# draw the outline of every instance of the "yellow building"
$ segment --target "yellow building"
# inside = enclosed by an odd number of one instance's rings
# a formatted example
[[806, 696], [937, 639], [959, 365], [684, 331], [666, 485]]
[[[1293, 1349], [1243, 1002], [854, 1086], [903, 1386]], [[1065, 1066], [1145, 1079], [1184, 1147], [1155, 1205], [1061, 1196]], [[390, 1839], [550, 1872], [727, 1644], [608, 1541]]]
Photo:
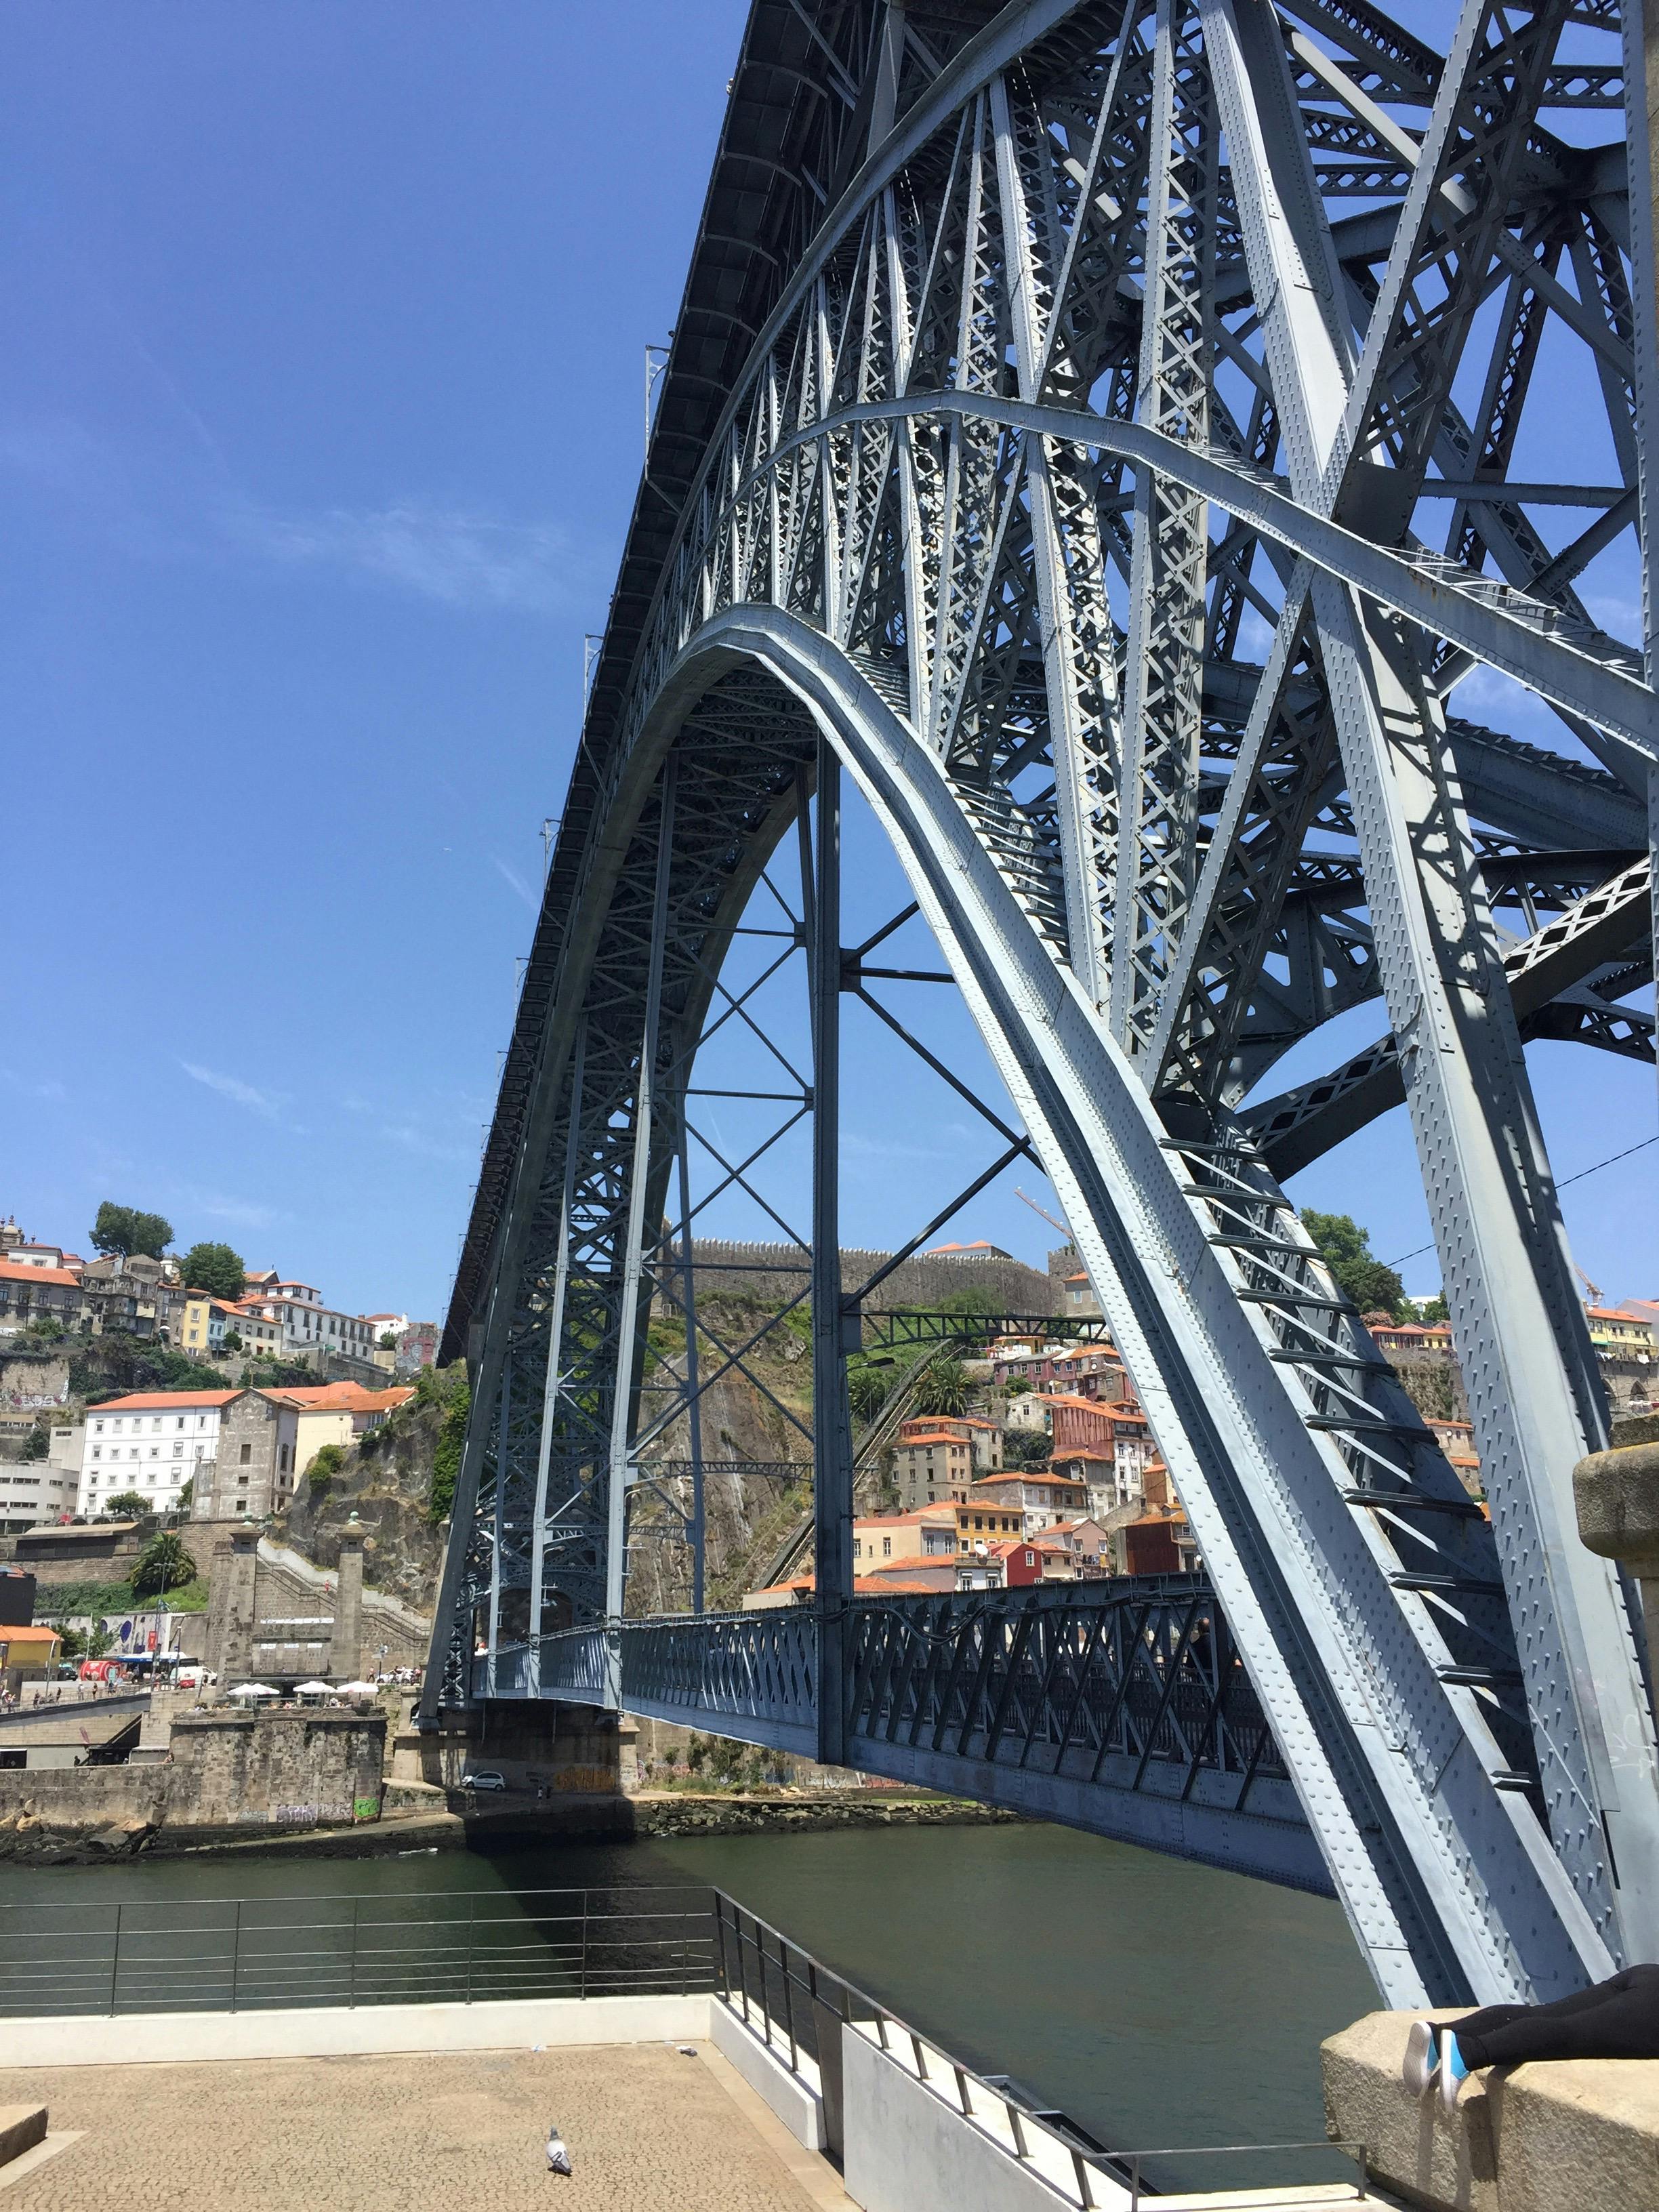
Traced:
[[1647, 1322], [1613, 1310], [1590, 1305], [1585, 1309], [1592, 1344], [1599, 1353], [1616, 1358], [1638, 1358], [1645, 1354], [1651, 1359], [1656, 1348], [1653, 1327]]
[[969, 1554], [986, 1549], [993, 1543], [1024, 1535], [1024, 1516], [1018, 1498], [1011, 1505], [1002, 1506], [980, 1500], [956, 1504], [951, 1510], [956, 1522], [958, 1554]]
[[210, 1293], [187, 1288], [182, 1293], [182, 1301], [177, 1311], [174, 1341], [184, 1351], [205, 1356], [210, 1350], [211, 1318], [216, 1302]]
[[853, 1557], [855, 1576], [896, 1559], [953, 1557], [957, 1549], [952, 1507], [944, 1504], [892, 1515], [855, 1519], [853, 1529]]

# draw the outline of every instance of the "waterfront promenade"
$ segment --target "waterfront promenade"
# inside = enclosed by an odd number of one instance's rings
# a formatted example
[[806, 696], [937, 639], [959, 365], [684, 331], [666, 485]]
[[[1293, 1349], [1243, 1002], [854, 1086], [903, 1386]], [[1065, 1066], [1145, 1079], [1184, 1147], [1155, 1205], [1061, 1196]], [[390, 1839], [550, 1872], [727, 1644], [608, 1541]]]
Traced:
[[[0, 2104], [46, 2104], [52, 2129], [46, 2143], [0, 2172], [5, 2212], [61, 2212], [64, 2205], [125, 2205], [135, 2212], [293, 2212], [299, 2206], [344, 2203], [355, 2212], [443, 2212], [466, 2201], [507, 2212], [555, 2203], [564, 2212], [827, 2212], [848, 2204], [831, 2167], [796, 2144], [756, 2094], [705, 2041], [690, 2055], [663, 2042], [586, 2047], [0, 2069]], [[558, 2120], [575, 2168], [568, 2179], [549, 2175], [543, 2148], [549, 2118]]]

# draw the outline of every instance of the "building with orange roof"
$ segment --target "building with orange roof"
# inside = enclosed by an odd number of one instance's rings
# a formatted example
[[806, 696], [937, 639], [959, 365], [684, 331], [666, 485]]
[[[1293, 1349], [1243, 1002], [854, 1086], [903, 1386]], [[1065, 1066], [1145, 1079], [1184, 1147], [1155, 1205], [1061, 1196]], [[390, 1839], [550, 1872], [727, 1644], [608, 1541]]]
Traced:
[[45, 1624], [27, 1626], [0, 1626], [0, 1679], [14, 1699], [18, 1696], [21, 1682], [30, 1680], [50, 1680], [54, 1676], [61, 1651], [61, 1634], [58, 1628]]
[[957, 1504], [958, 1524], [964, 1511], [975, 1516], [975, 1535], [978, 1535], [977, 1517], [981, 1511], [995, 1511], [1012, 1516], [1012, 1525], [995, 1530], [999, 1535], [1036, 1535], [1056, 1520], [1070, 1517], [1087, 1510], [1087, 1489], [1082, 1485], [1047, 1470], [1006, 1471], [972, 1486], [965, 1501]]
[[126, 1394], [88, 1407], [83, 1428], [76, 1510], [88, 1516], [106, 1510], [111, 1497], [136, 1492], [159, 1514], [179, 1510], [185, 1485], [199, 1486], [204, 1469], [216, 1460], [220, 1431], [226, 1409], [245, 1393], [231, 1389]]
[[83, 1302], [79, 1273], [66, 1267], [41, 1264], [9, 1254], [0, 1260], [0, 1339], [20, 1334], [37, 1321], [47, 1320], [69, 1331], [79, 1327]]
[[908, 1559], [953, 1558], [957, 1551], [954, 1511], [949, 1503], [897, 1513], [856, 1518], [853, 1523], [852, 1552], [854, 1574], [868, 1571], [872, 1563], [884, 1565]]
[[330, 1443], [349, 1449], [355, 1439], [383, 1425], [392, 1412], [414, 1396], [412, 1386], [398, 1385], [374, 1390], [352, 1381], [319, 1386], [299, 1386], [266, 1394], [279, 1398], [295, 1410], [295, 1473], [306, 1474], [319, 1451]]
[[996, 1424], [976, 1415], [917, 1417], [902, 1422], [892, 1450], [894, 1483], [902, 1505], [909, 1510], [948, 1498], [979, 1474], [999, 1470], [1002, 1465], [1002, 1434]]

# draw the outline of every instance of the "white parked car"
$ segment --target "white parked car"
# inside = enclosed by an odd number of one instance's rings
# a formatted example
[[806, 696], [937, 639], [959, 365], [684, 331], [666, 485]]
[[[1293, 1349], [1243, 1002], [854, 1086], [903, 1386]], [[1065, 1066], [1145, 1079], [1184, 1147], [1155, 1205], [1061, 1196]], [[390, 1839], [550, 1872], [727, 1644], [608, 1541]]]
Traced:
[[468, 1771], [462, 1776], [461, 1787], [477, 1791], [506, 1791], [507, 1785], [502, 1774], [495, 1770]]

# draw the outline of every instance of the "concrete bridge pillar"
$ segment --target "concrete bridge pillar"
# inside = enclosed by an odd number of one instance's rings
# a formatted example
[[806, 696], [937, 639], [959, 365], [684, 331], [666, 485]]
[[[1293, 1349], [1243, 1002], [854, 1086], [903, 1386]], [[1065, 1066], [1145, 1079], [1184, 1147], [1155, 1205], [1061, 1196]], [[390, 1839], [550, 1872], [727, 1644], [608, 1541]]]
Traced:
[[363, 1531], [354, 1515], [340, 1539], [334, 1619], [331, 1644], [331, 1672], [337, 1682], [357, 1679], [362, 1672], [362, 1632]]
[[252, 1678], [256, 1610], [258, 1528], [239, 1526], [231, 1529], [216, 1545], [210, 1575], [210, 1601], [205, 1655], [207, 1666], [225, 1683]]

